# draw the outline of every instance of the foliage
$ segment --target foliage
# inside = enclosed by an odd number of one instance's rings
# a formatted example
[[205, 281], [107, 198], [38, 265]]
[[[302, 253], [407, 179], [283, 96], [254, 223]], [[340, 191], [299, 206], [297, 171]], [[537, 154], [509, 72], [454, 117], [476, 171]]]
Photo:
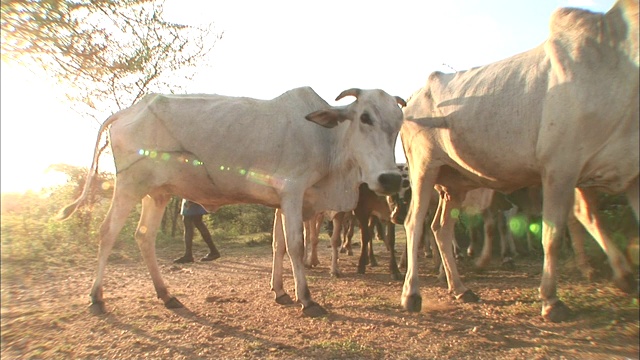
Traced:
[[[53, 218], [61, 208], [74, 200], [84, 185], [86, 169], [65, 165], [54, 165], [53, 168], [66, 174], [69, 180], [66, 184], [37, 192], [27, 192], [23, 194], [2, 194], [2, 221], [1, 225], [2, 241], [2, 258], [10, 258], [15, 262], [22, 262], [27, 266], [43, 263], [54, 264], [61, 262], [73, 262], [88, 255], [95, 256], [97, 245], [96, 240], [100, 225], [109, 207], [112, 189], [113, 175], [108, 173], [101, 173], [91, 190], [84, 205], [79, 208], [68, 220], [61, 222]], [[120, 238], [132, 239], [126, 243], [133, 246], [132, 236], [140, 209], [136, 209], [129, 218]]]
[[206, 221], [210, 228], [215, 229], [221, 229], [230, 236], [235, 236], [243, 234], [249, 234], [263, 232], [271, 232], [273, 223], [274, 209], [263, 206], [252, 204], [236, 205], [224, 206], [208, 217]]
[[[628, 251], [631, 262], [638, 263], [637, 255], [632, 255], [630, 247], [637, 247], [638, 237], [638, 225], [632, 209], [624, 194], [612, 195], [599, 192], [597, 213], [605, 232], [613, 241], [619, 249]], [[467, 213], [463, 211], [459, 215], [459, 220], [455, 226], [456, 239], [463, 248], [469, 243], [472, 234], [481, 239], [484, 235], [484, 222], [481, 214], [473, 213]], [[522, 231], [518, 231], [513, 227], [509, 228], [515, 240], [522, 243], [522, 248], [526, 247], [524, 243], [527, 235], [531, 236], [538, 248], [542, 251], [541, 245], [542, 231], [541, 233], [542, 221], [541, 216], [537, 216], [530, 219], [520, 218], [523, 223], [518, 228]], [[587, 254], [592, 258], [604, 258], [604, 253], [595, 240], [587, 240], [584, 245]], [[493, 249], [497, 255], [500, 251], [500, 247], [495, 245]], [[570, 242], [566, 240], [565, 246], [570, 249]], [[494, 236], [499, 236], [498, 228], [494, 232]], [[567, 240], [569, 235], [567, 231]], [[494, 240], [494, 244], [498, 241]]]
[[45, 75], [56, 79], [67, 91], [66, 96], [83, 112], [96, 116], [129, 106], [150, 91], [164, 92], [177, 90], [176, 77], [181, 74], [188, 80], [195, 72], [195, 67], [203, 61], [221, 35], [214, 34], [213, 25], [197, 27], [171, 23], [163, 20], [163, 1], [135, 0], [2, 0], [2, 60], [22, 63], [34, 71], [42, 69]]
[[[93, 184], [86, 201], [70, 218], [62, 222], [52, 219], [62, 207], [74, 201], [84, 186], [87, 168], [58, 164], [52, 166], [51, 170], [63, 172], [69, 178], [66, 184], [38, 192], [14, 193], [2, 194], [2, 220], [1, 225], [2, 259], [11, 258], [13, 263], [21, 263], [28, 267], [44, 263], [53, 264], [64, 262], [74, 262], [95, 256], [98, 246], [96, 241], [101, 224], [105, 217], [110, 205], [113, 188], [114, 175], [106, 172], [100, 173], [97, 180]], [[222, 207], [219, 211], [204, 218], [216, 241], [245, 234], [264, 233], [270, 234], [273, 218], [273, 209], [258, 205], [233, 205]], [[181, 242], [183, 233], [183, 225], [179, 215], [181, 198], [174, 197], [167, 207], [164, 220], [157, 238], [157, 244]], [[137, 257], [139, 253], [133, 236], [140, 216], [140, 204], [130, 214], [114, 247], [115, 257]], [[245, 245], [251, 243], [270, 244], [270, 236], [248, 240]]]

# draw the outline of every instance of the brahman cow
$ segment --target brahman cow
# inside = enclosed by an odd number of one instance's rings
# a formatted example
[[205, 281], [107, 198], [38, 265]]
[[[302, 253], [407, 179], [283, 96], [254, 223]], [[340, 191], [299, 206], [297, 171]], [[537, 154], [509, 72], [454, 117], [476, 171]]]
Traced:
[[96, 278], [91, 291], [92, 310], [97, 313], [105, 312], [102, 283], [109, 253], [131, 209], [142, 199], [142, 211], [135, 237], [152, 278], [158, 296], [169, 309], [183, 306], [168, 290], [162, 279], [155, 256], [155, 237], [171, 194], [200, 203], [211, 212], [226, 204], [255, 203], [276, 208], [273, 232], [273, 270], [271, 284], [278, 303], [292, 303], [284, 289], [282, 276], [284, 253], [288, 251], [294, 276], [296, 297], [307, 316], [323, 315], [326, 311], [312, 300], [305, 278], [303, 260], [303, 222], [322, 210], [346, 211], [355, 208], [358, 198], [358, 186], [364, 182], [374, 191], [383, 194], [395, 193], [399, 188], [400, 178], [394, 160], [394, 144], [403, 120], [400, 106], [404, 101], [381, 90], [348, 89], [336, 97], [354, 96], [357, 100], [347, 106], [331, 107], [309, 87], [291, 90], [272, 100], [263, 100], [215, 95], [148, 95], [136, 104], [111, 116], [101, 127], [95, 149], [94, 158], [83, 193], [74, 203], [61, 210], [60, 218], [68, 217], [81, 203], [98, 171], [99, 145], [102, 134], [108, 129], [117, 172], [112, 203], [99, 232], [100, 246]]
[[[381, 196], [370, 190], [366, 184], [360, 184], [357, 206], [353, 211], [341, 212], [328, 212], [317, 214], [315, 220], [305, 221], [305, 232], [310, 235], [305, 238], [305, 265], [310, 268], [319, 264], [317, 255], [318, 237], [321, 219], [328, 217], [332, 224], [331, 246], [332, 250], [331, 263], [331, 275], [335, 277], [341, 277], [341, 272], [338, 265], [339, 255], [343, 246], [347, 251], [351, 251], [350, 241], [353, 234], [353, 228], [352, 223], [357, 220], [360, 224], [361, 240], [361, 250], [357, 270], [360, 275], [365, 273], [366, 265], [377, 266], [373, 251], [372, 241], [375, 224], [370, 221], [375, 217], [389, 223], [390, 209], [385, 197]], [[399, 272], [395, 256], [395, 228], [394, 223], [384, 227], [385, 244], [390, 252], [389, 270], [392, 278], [399, 281], [403, 276]], [[340, 239], [344, 231], [344, 241]], [[351, 237], [347, 233], [351, 231]]]
[[478, 299], [460, 280], [452, 252], [454, 222], [451, 218], [452, 211], [459, 208], [468, 190], [484, 186], [506, 193], [525, 187], [541, 185], [543, 189], [542, 238], [544, 261], [540, 291], [543, 319], [561, 322], [570, 316], [569, 308], [558, 298], [556, 291], [557, 253], [575, 197], [584, 204], [584, 212], [575, 214], [586, 228], [593, 226], [593, 204], [587, 194], [595, 189], [611, 193], [626, 193], [637, 217], [639, 210], [639, 93], [638, 0], [620, 0], [605, 14], [570, 8], [557, 9], [551, 17], [549, 38], [541, 45], [531, 50], [492, 64], [453, 74], [432, 73], [424, 87], [412, 96], [404, 110], [405, 120], [401, 130], [401, 138], [410, 169], [413, 198], [405, 225], [409, 250], [408, 267], [401, 298], [402, 307], [410, 311], [421, 311], [421, 299], [418, 287], [417, 249], [434, 186], [441, 196], [432, 228], [442, 256], [450, 291], [455, 297], [472, 301]]
[[[481, 255], [476, 262], [476, 267], [480, 269], [485, 268], [491, 259], [492, 243], [497, 227], [501, 242], [502, 249], [501, 253], [503, 266], [507, 268], [513, 268], [514, 262], [511, 255], [515, 255], [515, 246], [513, 238], [504, 232], [504, 219], [502, 215], [503, 209], [513, 206], [497, 195], [494, 190], [479, 187], [468, 192], [458, 212], [453, 218], [457, 218], [464, 213], [475, 215], [480, 214], [483, 220], [484, 240]], [[405, 221], [412, 195], [411, 188], [403, 185], [398, 193], [387, 197], [392, 213], [392, 221], [396, 224], [400, 224]], [[435, 270], [439, 272], [439, 279], [444, 280], [445, 278], [437, 245], [430, 231], [423, 230], [423, 236], [419, 245], [425, 247], [425, 255], [429, 257], [435, 255], [434, 260]], [[432, 220], [438, 204], [438, 194], [435, 190], [431, 192], [430, 207], [424, 224]], [[475, 229], [471, 229], [470, 243], [467, 249], [469, 257], [473, 256], [473, 251]], [[462, 257], [462, 250], [454, 236], [453, 243], [453, 249], [456, 257]], [[407, 251], [401, 255], [400, 267], [407, 267]]]
[[[357, 206], [353, 211], [353, 213], [360, 224], [361, 240], [361, 250], [357, 270], [358, 274], [364, 274], [367, 264], [371, 263], [372, 266], [377, 265], [373, 252], [373, 230], [374, 224], [369, 224], [373, 216], [388, 223], [385, 229], [385, 243], [390, 253], [390, 258], [389, 269], [392, 279], [396, 280], [400, 280], [402, 276], [399, 271], [395, 254], [395, 226], [390, 221], [390, 209], [385, 197], [379, 196], [374, 192], [368, 188], [367, 184], [360, 184], [359, 195]], [[341, 275], [338, 265], [338, 256], [340, 243], [340, 235], [342, 227], [342, 222], [345, 214], [336, 214], [333, 218], [333, 233], [331, 241], [332, 249], [332, 256], [331, 275], [338, 277]]]
[[[479, 188], [468, 191], [461, 206], [463, 212], [482, 212], [484, 231], [481, 253], [475, 263], [477, 269], [485, 269], [491, 260], [493, 244], [497, 229], [501, 248], [502, 266], [511, 270], [516, 266], [512, 257], [517, 255], [511, 227], [520, 227], [530, 235], [530, 216], [537, 215], [535, 210], [541, 208], [542, 193], [540, 187], [531, 187], [518, 190], [508, 195], [498, 193], [491, 189]], [[613, 271], [613, 281], [621, 289], [628, 292], [633, 291], [633, 271], [625, 256], [606, 233], [597, 213], [591, 213], [591, 227], [585, 229], [576, 217], [576, 213], [583, 212], [586, 204], [581, 200], [582, 196], [576, 196], [575, 204], [567, 219], [567, 232], [575, 257], [578, 269], [586, 279], [592, 281], [594, 270], [589, 263], [584, 246], [585, 230], [593, 237], [603, 250]], [[398, 224], [404, 221], [411, 198], [411, 191], [403, 186], [399, 193], [388, 197], [395, 199], [389, 203], [394, 214], [393, 221]], [[423, 242], [431, 242], [436, 270], [440, 270], [439, 279], [445, 280], [445, 275], [442, 271], [440, 255], [431, 231], [423, 231]], [[472, 257], [476, 251], [471, 247], [478, 244], [472, 238], [467, 249], [468, 256]], [[402, 255], [400, 267], [406, 267], [406, 254]], [[460, 250], [454, 237], [454, 253]], [[583, 194], [583, 196], [596, 196], [591, 192]], [[595, 197], [589, 202], [595, 205], [597, 201]], [[512, 206], [509, 210], [503, 211], [507, 206]], [[427, 215], [428, 221], [433, 215]], [[397, 197], [403, 193], [402, 199]], [[434, 202], [433, 198], [429, 201]]]
[[[350, 256], [353, 255], [352, 246], [352, 241], [355, 228], [360, 226], [359, 221], [354, 216], [353, 212], [346, 215], [342, 225], [343, 228], [342, 233], [342, 240], [339, 251], [341, 253], [346, 253]], [[375, 234], [376, 238], [386, 243], [386, 231], [383, 223], [377, 215], [371, 215], [368, 220], [368, 225], [372, 238]]]

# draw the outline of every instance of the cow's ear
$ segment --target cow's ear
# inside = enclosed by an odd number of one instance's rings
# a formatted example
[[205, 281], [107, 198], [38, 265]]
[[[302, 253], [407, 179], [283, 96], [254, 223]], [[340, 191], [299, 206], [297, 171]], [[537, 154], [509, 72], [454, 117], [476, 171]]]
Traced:
[[338, 125], [341, 121], [347, 120], [346, 111], [346, 107], [333, 107], [328, 109], [315, 111], [305, 116], [306, 119], [327, 128], [332, 128]]

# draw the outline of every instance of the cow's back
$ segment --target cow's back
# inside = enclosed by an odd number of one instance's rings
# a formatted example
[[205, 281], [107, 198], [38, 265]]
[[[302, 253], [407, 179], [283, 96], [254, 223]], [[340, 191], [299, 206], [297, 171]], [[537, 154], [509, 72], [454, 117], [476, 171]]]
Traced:
[[205, 184], [206, 198], [216, 197], [223, 204], [225, 194], [232, 194], [235, 198], [245, 196], [244, 202], [254, 202], [278, 206], [278, 191], [289, 179], [298, 179], [304, 174], [309, 174], [307, 182], [316, 182], [328, 170], [330, 159], [323, 154], [329, 154], [335, 133], [303, 118], [313, 111], [329, 108], [328, 104], [310, 88], [299, 88], [290, 91], [272, 100], [263, 100], [215, 95], [149, 95], [137, 104], [115, 115], [120, 118], [112, 124], [111, 135], [117, 169], [125, 169], [148, 155], [140, 151], [156, 152], [158, 160], [163, 153], [185, 157], [197, 170], [187, 170]]
[[[402, 128], [403, 140], [420, 131], [428, 133], [423, 139], [431, 144], [423, 144], [421, 148], [430, 147], [437, 149], [431, 156], [441, 164], [447, 164], [468, 176], [493, 187], [502, 187], [496, 182], [497, 178], [508, 187], [508, 183], [528, 181], [537, 171], [535, 150], [543, 107], [542, 100], [547, 89], [548, 66], [541, 47], [505, 60], [482, 67], [452, 74], [432, 73], [426, 85], [410, 98], [404, 112], [407, 120]], [[503, 178], [505, 173], [511, 178]]]
[[544, 167], [572, 167], [580, 175], [579, 186], [601, 186], [610, 191], [622, 191], [638, 173], [638, 81], [637, 19], [622, 17], [635, 9], [637, 16], [637, 1], [631, 10], [620, 9], [618, 4], [606, 15], [575, 9], [560, 9], [552, 16], [550, 37], [544, 44], [529, 51], [495, 63], [454, 74], [433, 73], [425, 86], [409, 100], [405, 113], [407, 119], [421, 119], [406, 122], [402, 129], [403, 139], [412, 139], [420, 131], [424, 131], [422, 148], [432, 149], [429, 157], [433, 164], [450, 166], [467, 178], [481, 185], [506, 191], [538, 184]]

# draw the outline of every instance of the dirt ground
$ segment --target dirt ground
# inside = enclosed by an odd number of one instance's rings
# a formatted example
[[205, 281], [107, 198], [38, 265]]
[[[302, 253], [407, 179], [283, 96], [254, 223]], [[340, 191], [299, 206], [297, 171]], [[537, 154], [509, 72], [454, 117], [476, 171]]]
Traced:
[[[214, 262], [174, 265], [171, 260], [182, 253], [181, 241], [158, 250], [159, 263], [170, 290], [187, 308], [170, 311], [157, 299], [145, 266], [138, 255], [111, 257], [105, 281], [105, 298], [108, 314], [96, 317], [88, 312], [89, 290], [94, 277], [95, 257], [78, 264], [46, 268], [40, 271], [13, 271], [14, 275], [2, 278], [2, 359], [408, 359], [638, 359], [638, 299], [624, 295], [604, 280], [589, 284], [565, 263], [560, 281], [560, 295], [573, 311], [573, 319], [556, 325], [542, 321], [537, 294], [541, 268], [541, 258], [520, 258], [515, 271], [501, 270], [497, 258], [488, 270], [478, 274], [464, 261], [459, 265], [466, 284], [482, 298], [480, 303], [464, 304], [452, 299], [433, 273], [431, 259], [420, 258], [423, 307], [421, 313], [406, 313], [399, 305], [403, 281], [391, 281], [386, 267], [389, 254], [379, 240], [374, 243], [380, 264], [363, 275], [355, 273], [357, 256], [341, 255], [341, 266], [344, 276], [337, 279], [329, 275], [330, 255], [327, 238], [320, 242], [320, 266], [306, 271], [312, 296], [330, 312], [327, 316], [313, 319], [301, 316], [300, 306], [276, 305], [270, 291], [271, 249], [268, 243], [220, 242], [222, 257]], [[293, 281], [287, 260], [285, 284], [293, 297]], [[18, 265], [6, 260], [2, 262], [3, 271]], [[205, 255], [204, 247], [196, 247], [195, 256]]]

